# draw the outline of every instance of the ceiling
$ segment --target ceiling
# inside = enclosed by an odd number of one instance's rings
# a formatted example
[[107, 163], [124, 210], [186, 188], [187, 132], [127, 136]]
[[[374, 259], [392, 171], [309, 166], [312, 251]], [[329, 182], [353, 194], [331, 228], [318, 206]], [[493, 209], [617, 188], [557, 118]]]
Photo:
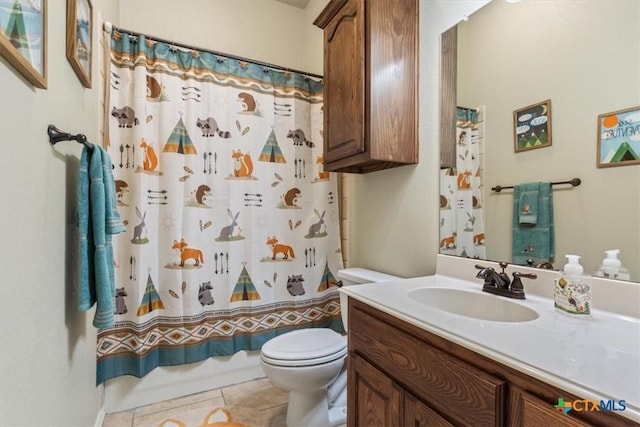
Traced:
[[277, 0], [277, 1], [288, 4], [295, 7], [302, 9], [305, 9], [308, 4], [310, 0]]

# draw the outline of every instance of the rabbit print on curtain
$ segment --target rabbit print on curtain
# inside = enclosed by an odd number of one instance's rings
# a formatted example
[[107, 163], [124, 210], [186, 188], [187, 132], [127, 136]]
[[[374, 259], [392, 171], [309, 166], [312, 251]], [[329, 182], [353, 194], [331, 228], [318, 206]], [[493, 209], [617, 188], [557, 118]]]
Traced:
[[339, 237], [336, 176], [322, 171], [322, 82], [298, 74], [204, 52], [182, 50], [143, 36], [112, 32], [109, 92], [109, 131], [105, 141], [114, 164], [118, 205], [128, 231], [114, 239], [116, 270], [116, 326], [98, 331], [98, 383], [120, 375], [143, 376], [157, 366], [184, 364], [244, 350], [258, 350], [270, 338], [299, 327], [329, 327], [342, 332], [336, 273], [342, 266]]

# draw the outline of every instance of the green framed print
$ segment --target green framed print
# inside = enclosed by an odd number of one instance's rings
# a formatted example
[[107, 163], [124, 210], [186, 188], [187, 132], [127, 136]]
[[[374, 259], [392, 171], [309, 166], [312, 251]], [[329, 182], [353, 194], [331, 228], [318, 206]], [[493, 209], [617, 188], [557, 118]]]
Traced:
[[552, 145], [551, 121], [551, 100], [549, 99], [522, 108], [514, 111], [514, 152], [518, 152], [547, 147]]
[[66, 53], [69, 61], [84, 87], [91, 88], [92, 47], [93, 20], [92, 19], [92, 5], [90, 0], [67, 0], [67, 40]]
[[640, 106], [639, 106], [602, 114], [598, 116], [597, 161], [597, 168], [640, 164]]
[[47, 67], [46, 55], [47, 47], [46, 31], [47, 27], [47, 0], [0, 0], [0, 55], [6, 59], [13, 68], [35, 87], [46, 89], [47, 85], [46, 71]]

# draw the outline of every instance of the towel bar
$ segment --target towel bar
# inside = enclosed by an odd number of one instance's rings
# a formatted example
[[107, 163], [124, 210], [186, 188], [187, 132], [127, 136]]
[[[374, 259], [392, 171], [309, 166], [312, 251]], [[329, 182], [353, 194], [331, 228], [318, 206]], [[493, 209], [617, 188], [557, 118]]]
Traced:
[[67, 132], [62, 131], [53, 125], [49, 125], [47, 131], [49, 137], [49, 141], [52, 146], [59, 142], [64, 141], [76, 141], [86, 146], [91, 149], [92, 145], [87, 141], [87, 137], [83, 134], [79, 134], [73, 135]]
[[[570, 184], [575, 187], [575, 186], [579, 186], [581, 183], [581, 179], [577, 178], [574, 178], [568, 181], [551, 182], [550, 185]], [[490, 189], [495, 192], [500, 192], [504, 189], [511, 189], [514, 187], [512, 186], [502, 186], [498, 185]]]

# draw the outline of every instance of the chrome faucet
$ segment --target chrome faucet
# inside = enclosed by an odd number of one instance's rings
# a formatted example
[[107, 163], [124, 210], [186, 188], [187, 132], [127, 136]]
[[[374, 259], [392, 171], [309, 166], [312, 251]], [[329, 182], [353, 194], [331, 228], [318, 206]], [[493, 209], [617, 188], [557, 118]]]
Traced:
[[474, 267], [480, 271], [475, 277], [484, 279], [483, 291], [497, 295], [518, 299], [525, 299], [524, 287], [520, 278], [528, 278], [533, 279], [537, 278], [537, 274], [529, 273], [513, 272], [513, 281], [510, 281], [509, 276], [504, 272], [508, 264], [504, 262], [500, 262], [501, 272], [496, 272], [494, 268], [477, 265]]

